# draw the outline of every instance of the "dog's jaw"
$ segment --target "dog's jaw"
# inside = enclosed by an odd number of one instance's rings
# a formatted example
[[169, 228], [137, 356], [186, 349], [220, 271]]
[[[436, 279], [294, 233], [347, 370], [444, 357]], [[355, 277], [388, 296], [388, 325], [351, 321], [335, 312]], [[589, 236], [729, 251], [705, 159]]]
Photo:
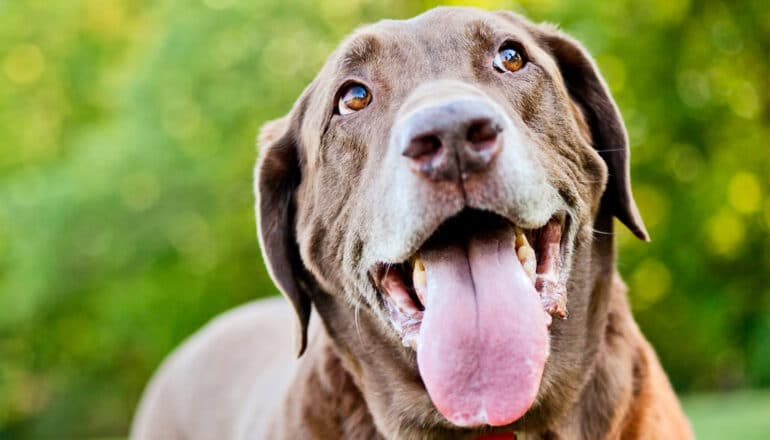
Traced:
[[[373, 278], [380, 291], [384, 309], [389, 317], [391, 330], [397, 333], [403, 344], [417, 352], [418, 366], [434, 402], [448, 419], [458, 426], [507, 425], [519, 418], [533, 404], [548, 351], [547, 329], [554, 318], [566, 318], [566, 282], [568, 275], [564, 261], [570, 233], [563, 233], [569, 223], [565, 212], [556, 213], [543, 227], [526, 231], [493, 214], [476, 211], [464, 211], [461, 215], [448, 219], [408, 261], [393, 265], [379, 265], [372, 272]], [[515, 359], [522, 359], [522, 365], [514, 367], [513, 376], [500, 383], [515, 383], [514, 377], [529, 377], [515, 390], [531, 390], [524, 394], [512, 390], [505, 395], [521, 397], [518, 409], [510, 408], [502, 410], [492, 403], [507, 401], [515, 403], [516, 399], [490, 398], [483, 403], [468, 398], [479, 391], [464, 395], [453, 389], [454, 400], [439, 402], [444, 399], [444, 384], [458, 377], [459, 369], [437, 383], [431, 380], [436, 371], [444, 371], [447, 367], [430, 367], [455, 362], [466, 366], [478, 361], [489, 341], [514, 337], [522, 326], [528, 328], [521, 338], [490, 349], [498, 352], [504, 347], [533, 347], [531, 352], [513, 351], [505, 365], [513, 367]], [[500, 366], [485, 374], [484, 382], [505, 376], [506, 367]], [[474, 332], [484, 328], [491, 322], [501, 323], [489, 328], [490, 334], [475, 339]], [[523, 324], [538, 314], [537, 309], [541, 310], [543, 326], [534, 322]], [[492, 317], [472, 312], [477, 307], [502, 316]], [[475, 291], [476, 298], [463, 298], [463, 289]], [[460, 274], [467, 267], [474, 268], [465, 282]], [[484, 291], [491, 302], [485, 306], [478, 295]], [[476, 383], [477, 379], [462, 378], [459, 383]], [[466, 326], [468, 331], [461, 331], [457, 340], [450, 336]], [[467, 348], [466, 338], [476, 340], [473, 347]], [[531, 376], [522, 375], [530, 366], [535, 368]], [[504, 328], [509, 323], [517, 323], [498, 334], [497, 327]], [[529, 312], [527, 304], [537, 304], [537, 308]], [[471, 300], [458, 309], [456, 303]], [[508, 312], [502, 312], [509, 303], [513, 306]], [[458, 355], [457, 350], [475, 352]], [[477, 246], [491, 238], [493, 242]], [[451, 259], [458, 262], [446, 266]], [[488, 289], [484, 287], [488, 281], [492, 283]], [[487, 249], [480, 254], [476, 249]], [[445, 359], [458, 357], [450, 362]]]

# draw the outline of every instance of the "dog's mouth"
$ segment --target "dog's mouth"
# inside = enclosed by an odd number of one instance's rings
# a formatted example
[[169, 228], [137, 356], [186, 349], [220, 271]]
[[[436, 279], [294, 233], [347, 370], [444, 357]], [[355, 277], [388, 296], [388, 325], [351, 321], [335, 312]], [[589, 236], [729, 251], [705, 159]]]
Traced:
[[537, 291], [544, 310], [551, 316], [566, 318], [566, 275], [563, 271], [565, 256], [564, 240], [568, 219], [564, 212], [556, 213], [544, 226], [533, 229], [524, 229], [493, 213], [469, 209], [445, 221], [417, 252], [406, 261], [394, 264], [379, 263], [371, 272], [376, 286], [383, 296], [393, 326], [402, 339], [403, 345], [417, 350], [419, 342], [419, 331], [425, 309], [426, 293], [428, 289], [426, 267], [421, 255], [422, 250], [428, 247], [437, 247], [450, 241], [465, 241], [474, 234], [507, 229], [512, 236], [509, 244], [521, 266]]
[[382, 294], [393, 327], [402, 339], [403, 344], [416, 350], [419, 370], [427, 390], [437, 409], [451, 422], [458, 426], [507, 425], [521, 417], [534, 402], [549, 349], [548, 329], [554, 316], [566, 318], [565, 232], [569, 222], [565, 213], [558, 213], [542, 226], [534, 229], [524, 229], [495, 214], [468, 209], [444, 222], [408, 260], [395, 264], [382, 264], [372, 269], [372, 278]]

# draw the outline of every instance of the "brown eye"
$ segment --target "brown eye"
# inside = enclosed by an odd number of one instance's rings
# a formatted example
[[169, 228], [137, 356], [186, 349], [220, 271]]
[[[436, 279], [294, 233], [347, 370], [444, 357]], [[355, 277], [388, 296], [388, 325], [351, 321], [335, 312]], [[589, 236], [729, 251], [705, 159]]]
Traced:
[[515, 48], [508, 45], [503, 45], [494, 58], [493, 64], [496, 69], [502, 72], [508, 71], [513, 72], [520, 70], [525, 65], [525, 61], [520, 51]]
[[363, 109], [368, 106], [371, 101], [371, 94], [367, 88], [363, 85], [358, 83], [351, 83], [343, 88], [338, 102], [337, 109], [340, 115], [347, 115]]

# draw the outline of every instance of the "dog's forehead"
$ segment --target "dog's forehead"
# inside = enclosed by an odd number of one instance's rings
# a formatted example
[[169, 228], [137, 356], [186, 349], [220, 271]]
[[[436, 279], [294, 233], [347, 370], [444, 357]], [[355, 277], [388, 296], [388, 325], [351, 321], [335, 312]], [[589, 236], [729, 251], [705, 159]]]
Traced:
[[448, 52], [455, 54], [462, 51], [466, 52], [494, 44], [501, 35], [509, 36], [528, 44], [535, 45], [535, 40], [526, 28], [530, 23], [522, 17], [505, 11], [491, 12], [473, 8], [451, 7], [439, 7], [407, 20], [385, 20], [359, 28], [341, 44], [335, 56], [329, 60], [335, 70], [347, 72], [363, 64], [372, 63], [387, 57], [391, 61], [399, 61], [415, 55], [440, 58]]

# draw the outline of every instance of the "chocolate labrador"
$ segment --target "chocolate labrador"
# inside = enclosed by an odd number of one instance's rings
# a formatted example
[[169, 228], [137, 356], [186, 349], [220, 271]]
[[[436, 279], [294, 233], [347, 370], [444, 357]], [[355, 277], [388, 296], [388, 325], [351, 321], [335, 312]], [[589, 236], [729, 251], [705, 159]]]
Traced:
[[[693, 434], [654, 352], [632, 319], [624, 286], [615, 269], [613, 216], [642, 240], [649, 239], [630, 190], [628, 142], [622, 119], [591, 57], [579, 43], [549, 25], [534, 24], [510, 12], [489, 12], [464, 8], [438, 8], [406, 21], [384, 21], [359, 29], [339, 46], [287, 116], [264, 125], [260, 138], [260, 158], [256, 171], [257, 214], [261, 247], [272, 278], [288, 301], [266, 300], [242, 307], [215, 320], [170, 356], [147, 389], [133, 426], [133, 439], [613, 439], [620, 438], [687, 439]], [[297, 329], [294, 350], [286, 331], [293, 320]]]

